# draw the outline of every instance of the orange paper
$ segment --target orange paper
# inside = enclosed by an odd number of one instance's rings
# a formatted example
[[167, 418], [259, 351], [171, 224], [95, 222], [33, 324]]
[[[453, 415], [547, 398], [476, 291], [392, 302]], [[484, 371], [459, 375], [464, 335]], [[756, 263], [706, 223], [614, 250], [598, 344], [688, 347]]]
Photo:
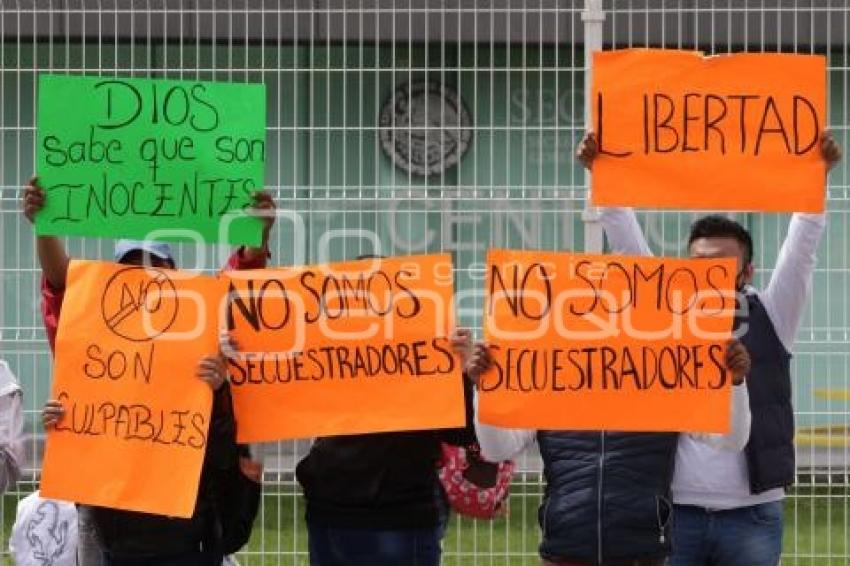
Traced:
[[196, 376], [197, 364], [203, 356], [218, 351], [216, 312], [222, 292], [219, 280], [170, 270], [137, 267], [91, 261], [72, 261], [56, 341], [56, 353], [51, 398], [62, 401], [66, 415], [48, 435], [41, 486], [42, 496], [90, 505], [188, 518], [193, 513], [205, 449], [211, 409], [211, 388]]
[[505, 427], [568, 430], [727, 432], [730, 418], [730, 377], [725, 369], [725, 342], [730, 337], [734, 306], [735, 259], [678, 259], [494, 250], [488, 254], [487, 296], [485, 310], [485, 333], [496, 365], [482, 377], [479, 389], [480, 421]]
[[592, 201], [597, 206], [636, 206], [641, 207], [756, 211], [823, 212], [825, 196], [825, 166], [820, 154], [819, 133], [827, 127], [825, 111], [826, 89], [825, 57], [817, 55], [747, 54], [707, 57], [697, 52], [658, 50], [622, 50], [594, 53], [592, 98], [593, 128], [600, 142], [600, 153], [593, 166]]
[[465, 418], [461, 371], [448, 339], [453, 320], [453, 286], [451, 260], [448, 254], [350, 262], [301, 268], [227, 272], [230, 289], [224, 317], [241, 350], [239, 358], [231, 361], [230, 373], [240, 442], [254, 442], [293, 438], [464, 426]]

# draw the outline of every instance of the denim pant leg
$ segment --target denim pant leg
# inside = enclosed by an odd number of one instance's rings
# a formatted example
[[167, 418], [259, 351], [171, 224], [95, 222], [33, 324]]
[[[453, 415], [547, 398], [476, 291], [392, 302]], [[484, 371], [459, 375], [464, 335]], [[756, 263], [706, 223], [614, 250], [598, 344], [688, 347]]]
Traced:
[[417, 566], [440, 566], [442, 553], [442, 539], [445, 533], [445, 527], [439, 527], [417, 530], [416, 539], [416, 549], [415, 562]]
[[310, 520], [307, 525], [309, 562], [311, 566], [341, 566], [344, 562], [344, 556], [334, 556], [337, 549], [332, 546], [332, 539], [330, 535], [330, 528]]
[[437, 527], [426, 529], [384, 530], [350, 529], [333, 528], [311, 521], [308, 525], [308, 538], [311, 566], [439, 566], [441, 554]]
[[84, 505], [77, 505], [78, 517], [78, 536], [77, 561], [80, 566], [105, 566], [102, 547], [96, 530], [91, 508]]
[[446, 494], [441, 484], [438, 481], [435, 494], [438, 517], [438, 527], [437, 536], [439, 541], [441, 542], [445, 536], [448, 528], [450, 517], [451, 508]]
[[185, 554], [169, 556], [136, 558], [125, 557], [117, 558], [105, 553], [105, 566], [216, 566], [222, 566], [223, 557], [214, 554], [198, 552]]
[[722, 514], [715, 533], [713, 566], [776, 566], [779, 562], [782, 549], [783, 521], [783, 501], [778, 501], [742, 508]]
[[709, 548], [708, 543], [713, 521], [712, 515], [700, 508], [691, 506], [675, 505], [672, 517], [672, 553], [668, 561], [668, 566], [709, 566]]

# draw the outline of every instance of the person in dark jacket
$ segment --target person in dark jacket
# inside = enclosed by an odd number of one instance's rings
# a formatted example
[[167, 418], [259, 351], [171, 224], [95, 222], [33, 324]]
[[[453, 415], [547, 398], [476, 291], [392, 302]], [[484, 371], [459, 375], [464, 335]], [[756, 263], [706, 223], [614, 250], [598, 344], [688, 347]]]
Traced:
[[[679, 433], [637, 433], [602, 431], [596, 432], [506, 429], [482, 424], [476, 418], [475, 427], [483, 458], [493, 462], [514, 458], [536, 440], [542, 456], [546, 483], [544, 495], [538, 514], [543, 536], [539, 550], [543, 566], [662, 566], [671, 550], [670, 537], [672, 506], [670, 492]], [[732, 339], [727, 346], [725, 362], [733, 384], [742, 384], [750, 366], [749, 354], [741, 342]], [[476, 343], [473, 356], [486, 369], [491, 363], [487, 346]], [[705, 442], [711, 442], [716, 435], [703, 435]]]
[[[465, 379], [465, 396], [467, 404], [467, 427], [459, 429], [354, 435], [316, 439], [309, 453], [297, 466], [296, 474], [305, 496], [311, 566], [439, 566], [441, 556], [437, 466], [441, 456], [441, 443], [465, 446], [475, 441], [472, 413], [471, 384]], [[459, 329], [452, 338], [453, 347], [461, 353], [465, 371], [475, 373], [480, 370], [468, 355], [471, 349], [471, 332]]]

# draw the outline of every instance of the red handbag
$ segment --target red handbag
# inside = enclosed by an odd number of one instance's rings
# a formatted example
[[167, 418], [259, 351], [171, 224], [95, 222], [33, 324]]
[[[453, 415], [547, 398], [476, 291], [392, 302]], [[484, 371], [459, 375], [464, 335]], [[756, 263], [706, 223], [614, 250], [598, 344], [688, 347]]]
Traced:
[[513, 461], [505, 461], [498, 463], [487, 462], [480, 457], [480, 447], [476, 444], [466, 447], [461, 447], [443, 444], [442, 449], [443, 456], [438, 474], [449, 503], [454, 511], [462, 515], [482, 519], [494, 519], [507, 513], [506, 505], [511, 481], [515, 465]]

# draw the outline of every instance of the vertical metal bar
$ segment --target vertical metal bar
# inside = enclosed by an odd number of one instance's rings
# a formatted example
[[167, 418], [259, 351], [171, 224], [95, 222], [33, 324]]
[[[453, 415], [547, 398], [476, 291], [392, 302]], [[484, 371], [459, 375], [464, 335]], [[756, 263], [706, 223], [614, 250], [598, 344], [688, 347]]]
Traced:
[[[584, 71], [585, 75], [584, 88], [584, 112], [585, 130], [590, 131], [593, 126], [591, 122], [592, 62], [593, 52], [601, 50], [603, 45], [603, 28], [605, 17], [601, 0], [585, 0], [585, 8], [582, 14], [585, 38], [584, 49]], [[604, 248], [604, 234], [598, 209], [591, 205], [591, 175], [585, 171], [586, 202], [582, 215], [584, 223], [584, 247], [586, 252], [593, 253], [601, 253]]]

